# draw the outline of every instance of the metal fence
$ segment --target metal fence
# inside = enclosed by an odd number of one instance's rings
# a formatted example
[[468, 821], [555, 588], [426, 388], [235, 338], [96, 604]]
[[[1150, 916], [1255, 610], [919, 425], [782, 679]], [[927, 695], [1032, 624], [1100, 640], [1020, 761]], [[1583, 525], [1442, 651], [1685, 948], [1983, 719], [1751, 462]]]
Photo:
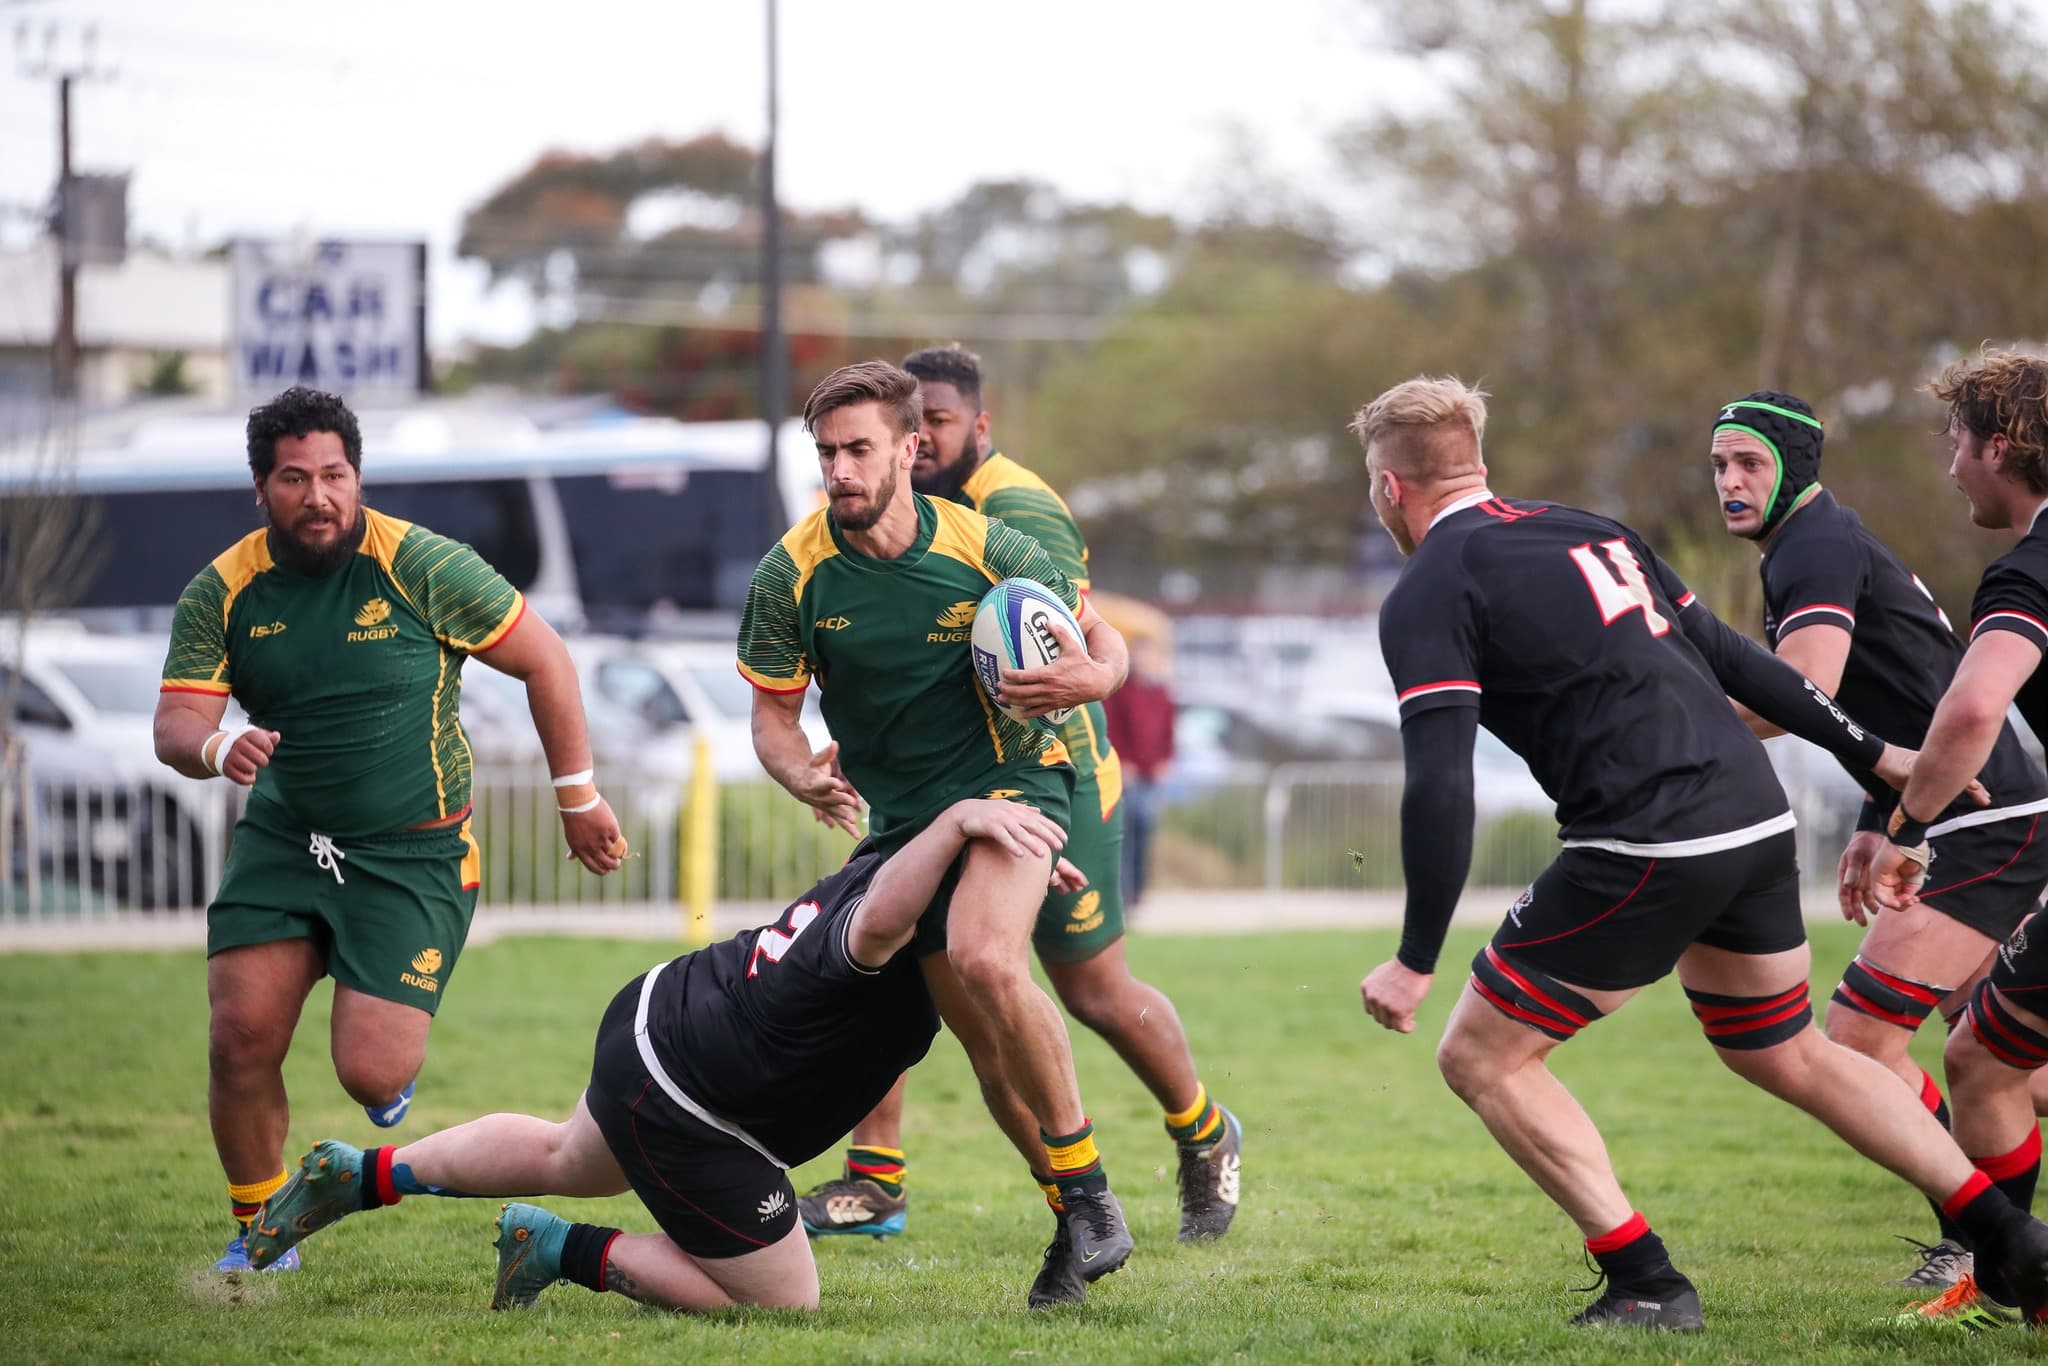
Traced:
[[[673, 908], [694, 894], [722, 904], [790, 898], [842, 862], [852, 843], [766, 780], [689, 791], [615, 765], [603, 783], [634, 852], [620, 873], [597, 879], [566, 855], [548, 776], [539, 766], [483, 764], [475, 774], [473, 829], [483, 850], [482, 904], [503, 907]], [[222, 781], [167, 789], [103, 782], [40, 782], [31, 770], [11, 775], [0, 798], [0, 924], [137, 914], [198, 917], [218, 884], [243, 792]], [[1399, 763], [1298, 763], [1241, 770], [1198, 790], [1170, 793], [1152, 842], [1152, 885], [1159, 889], [1382, 890], [1400, 887], [1399, 806], [1403, 774]], [[1474, 885], [1513, 886], [1529, 882], [1556, 853], [1556, 829], [1547, 810], [1500, 806], [1481, 790], [1470, 880]], [[1801, 821], [1802, 862], [1810, 881], [1826, 880], [1854, 813], [1836, 795], [1792, 790]], [[709, 817], [698, 817], [692, 804], [707, 801]], [[686, 837], [695, 818], [701, 838]]]

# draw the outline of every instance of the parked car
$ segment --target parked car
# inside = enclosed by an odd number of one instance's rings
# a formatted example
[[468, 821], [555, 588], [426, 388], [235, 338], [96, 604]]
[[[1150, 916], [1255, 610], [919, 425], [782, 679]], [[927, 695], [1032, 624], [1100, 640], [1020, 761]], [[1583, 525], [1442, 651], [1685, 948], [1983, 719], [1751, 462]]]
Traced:
[[[67, 622], [34, 625], [27, 634], [0, 631], [0, 697], [8, 698], [10, 730], [19, 743], [19, 769], [6, 776], [30, 797], [14, 820], [15, 866], [7, 871], [14, 881], [26, 880], [32, 859], [39, 877], [77, 885], [139, 907], [199, 905], [223, 854], [240, 796], [232, 784], [187, 778], [160, 764], [154, 754], [150, 723], [157, 702], [164, 646], [157, 638], [95, 635]], [[245, 720], [231, 702], [229, 725]]]

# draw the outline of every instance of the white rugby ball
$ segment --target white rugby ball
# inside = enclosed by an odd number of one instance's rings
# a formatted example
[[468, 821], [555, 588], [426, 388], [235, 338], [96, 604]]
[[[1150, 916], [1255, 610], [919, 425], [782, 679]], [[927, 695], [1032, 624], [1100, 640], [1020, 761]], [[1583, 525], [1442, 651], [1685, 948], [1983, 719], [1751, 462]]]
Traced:
[[971, 654], [976, 678], [991, 701], [1014, 721], [1059, 726], [1075, 709], [1066, 707], [1037, 718], [1027, 718], [1021, 709], [1004, 703], [1000, 695], [1000, 669], [1005, 668], [1031, 669], [1057, 660], [1061, 649], [1049, 626], [1060, 622], [1077, 642], [1083, 634], [1073, 614], [1051, 589], [1031, 579], [1009, 578], [994, 585], [980, 601], [971, 629]]

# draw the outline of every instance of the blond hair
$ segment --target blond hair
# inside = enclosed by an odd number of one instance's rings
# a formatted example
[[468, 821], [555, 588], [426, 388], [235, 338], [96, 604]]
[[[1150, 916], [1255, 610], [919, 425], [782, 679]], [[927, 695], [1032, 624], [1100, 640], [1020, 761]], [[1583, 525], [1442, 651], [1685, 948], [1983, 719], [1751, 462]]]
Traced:
[[1394, 386], [1357, 411], [1351, 426], [1365, 449], [1378, 445], [1382, 459], [1410, 477], [1430, 479], [1460, 472], [1454, 468], [1469, 442], [1469, 458], [1477, 463], [1487, 418], [1486, 393], [1453, 377], [1420, 376]]

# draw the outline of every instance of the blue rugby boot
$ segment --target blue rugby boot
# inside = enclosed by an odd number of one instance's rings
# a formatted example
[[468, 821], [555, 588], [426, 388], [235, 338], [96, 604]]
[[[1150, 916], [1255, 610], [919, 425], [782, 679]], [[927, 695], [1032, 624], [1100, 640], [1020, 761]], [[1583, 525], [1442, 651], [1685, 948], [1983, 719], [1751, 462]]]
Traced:
[[499, 1254], [495, 1285], [490, 1305], [491, 1310], [530, 1306], [542, 1291], [562, 1279], [561, 1258], [570, 1222], [538, 1207], [516, 1202], [506, 1202], [494, 1224], [497, 1234], [494, 1244]]

